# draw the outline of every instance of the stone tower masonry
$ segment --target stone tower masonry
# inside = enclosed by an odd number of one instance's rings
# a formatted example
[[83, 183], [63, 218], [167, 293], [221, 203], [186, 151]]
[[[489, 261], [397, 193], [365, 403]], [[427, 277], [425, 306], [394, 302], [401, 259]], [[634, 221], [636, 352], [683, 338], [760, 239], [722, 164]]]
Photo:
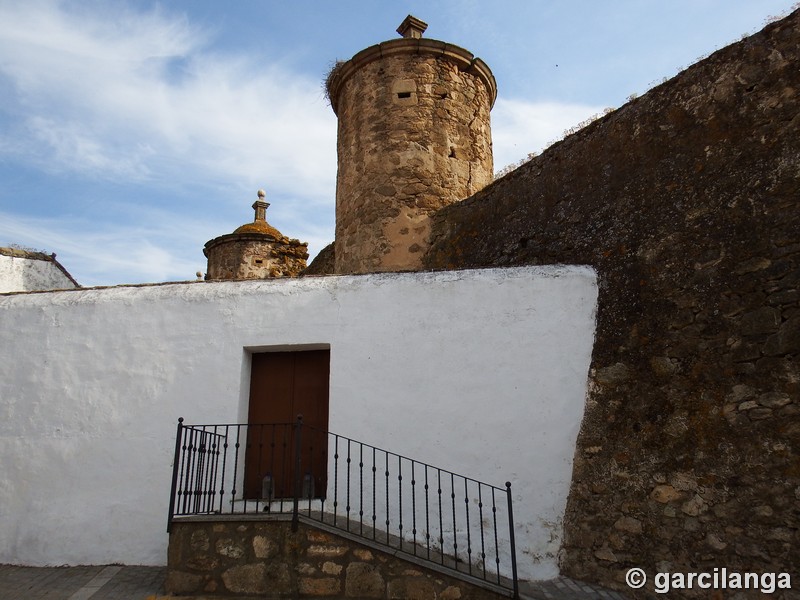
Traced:
[[338, 116], [338, 171], [336, 195], [335, 273], [415, 270], [421, 268], [421, 257], [429, 242], [430, 216], [437, 210], [474, 194], [493, 180], [493, 161], [489, 113], [496, 97], [496, 82], [488, 66], [465, 49], [440, 41], [421, 38], [428, 25], [409, 15], [397, 30], [403, 37], [364, 49], [348, 61], [336, 65], [328, 78], [327, 89], [333, 110]]

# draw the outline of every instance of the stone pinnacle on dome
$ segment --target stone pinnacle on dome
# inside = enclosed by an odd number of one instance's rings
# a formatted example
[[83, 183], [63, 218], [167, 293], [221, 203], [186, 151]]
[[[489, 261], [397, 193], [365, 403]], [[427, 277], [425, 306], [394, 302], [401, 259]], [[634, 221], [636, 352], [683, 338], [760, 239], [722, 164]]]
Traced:
[[266, 222], [266, 210], [271, 204], [263, 200], [266, 195], [264, 189], [259, 189], [257, 193], [259, 199], [253, 203], [252, 207], [255, 211], [254, 223], [259, 221]]
[[428, 26], [428, 24], [421, 20], [409, 14], [400, 25], [396, 31], [404, 38], [414, 38], [416, 39], [421, 38]]

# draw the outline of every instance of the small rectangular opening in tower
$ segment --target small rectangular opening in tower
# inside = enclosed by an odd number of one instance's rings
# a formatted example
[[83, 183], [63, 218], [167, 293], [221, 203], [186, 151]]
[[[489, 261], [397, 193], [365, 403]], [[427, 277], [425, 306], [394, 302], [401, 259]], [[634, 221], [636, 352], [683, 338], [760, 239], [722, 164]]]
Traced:
[[410, 98], [411, 96], [411, 92], [398, 92], [398, 98]]

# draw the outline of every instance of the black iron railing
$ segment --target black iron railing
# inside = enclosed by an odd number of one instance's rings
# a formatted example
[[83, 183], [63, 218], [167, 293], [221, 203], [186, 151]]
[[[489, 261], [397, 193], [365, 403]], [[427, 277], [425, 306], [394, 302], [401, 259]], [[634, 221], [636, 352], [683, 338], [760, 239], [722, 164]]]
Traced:
[[291, 513], [294, 529], [300, 519], [320, 522], [390, 548], [509, 590], [518, 596], [511, 484], [497, 487], [342, 436], [303, 424], [301, 416], [295, 423], [188, 425], [178, 420], [168, 525], [177, 517], [193, 515]]

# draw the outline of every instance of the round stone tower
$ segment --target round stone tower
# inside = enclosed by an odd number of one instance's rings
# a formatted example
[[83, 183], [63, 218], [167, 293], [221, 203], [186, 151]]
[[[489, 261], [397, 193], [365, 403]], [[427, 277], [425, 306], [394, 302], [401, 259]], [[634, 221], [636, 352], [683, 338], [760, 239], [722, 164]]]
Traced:
[[258, 200], [251, 206], [255, 211], [254, 221], [241, 226], [232, 233], [212, 239], [205, 244], [204, 253], [208, 260], [206, 279], [262, 279], [289, 276], [297, 276], [306, 266], [306, 261], [308, 257], [307, 244], [284, 236], [266, 221], [266, 210], [270, 204], [264, 201], [265, 194], [264, 190], [258, 190]]
[[333, 110], [338, 116], [338, 169], [336, 199], [335, 273], [415, 270], [421, 267], [421, 258], [429, 242], [430, 217], [436, 210], [472, 195], [492, 181], [493, 175], [490, 111], [496, 97], [496, 83], [488, 66], [465, 49], [441, 41], [421, 38], [428, 25], [409, 15], [397, 30], [402, 37], [364, 49], [347, 62], [337, 63], [327, 79], [327, 90]]

